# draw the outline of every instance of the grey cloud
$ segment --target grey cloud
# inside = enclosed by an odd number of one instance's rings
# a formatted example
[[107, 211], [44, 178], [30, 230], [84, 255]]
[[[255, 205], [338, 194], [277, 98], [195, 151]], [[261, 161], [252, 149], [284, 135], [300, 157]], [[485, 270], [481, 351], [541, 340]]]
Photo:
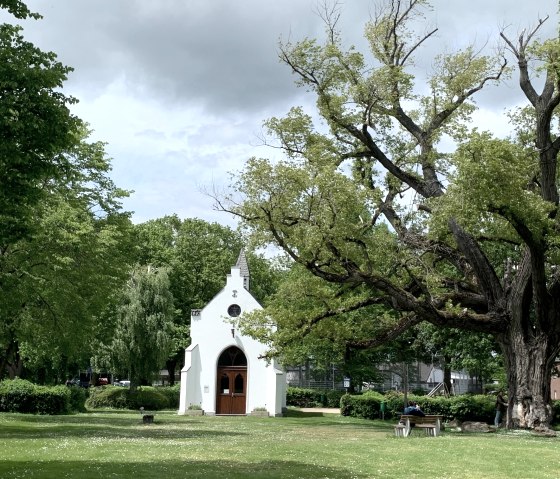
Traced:
[[[44, 14], [45, 20], [25, 23], [31, 37], [58, 53], [64, 62], [76, 68], [69, 82], [86, 95], [96, 94], [122, 74], [137, 96], [155, 97], [170, 104], [198, 105], [217, 115], [243, 111], [255, 114], [282, 104], [294, 103], [301, 93], [295, 88], [290, 70], [277, 60], [278, 37], [297, 39], [322, 36], [323, 26], [317, 13], [318, 0], [238, 0], [55, 0], [29, 0], [29, 6]], [[492, 43], [496, 40], [498, 26], [511, 25], [514, 30], [534, 24], [538, 16], [555, 12], [557, 7], [553, 0], [546, 0], [537, 8], [529, 2], [517, 2], [514, 9], [510, 1], [452, 0], [433, 0], [434, 10], [427, 13], [426, 27], [437, 25], [440, 31], [436, 40], [430, 42], [420, 53], [428, 58], [444, 46], [455, 48], [461, 38], [475, 38]], [[341, 5], [342, 15], [340, 24], [346, 43], [359, 45], [360, 49], [366, 48], [362, 35], [364, 23], [374, 10], [374, 3], [366, 0], [349, 0]], [[547, 32], [554, 28], [556, 22], [552, 18], [547, 25]]]

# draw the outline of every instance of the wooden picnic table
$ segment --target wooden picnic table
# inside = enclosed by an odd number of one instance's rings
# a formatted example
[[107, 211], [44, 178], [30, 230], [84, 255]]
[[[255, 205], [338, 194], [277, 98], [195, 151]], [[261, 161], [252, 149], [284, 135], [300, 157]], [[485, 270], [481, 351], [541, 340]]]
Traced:
[[413, 415], [408, 415], [402, 414], [399, 422], [395, 427], [395, 434], [400, 437], [408, 437], [413, 427], [425, 430], [427, 436], [437, 436], [440, 434], [443, 415], [427, 415], [423, 416]]

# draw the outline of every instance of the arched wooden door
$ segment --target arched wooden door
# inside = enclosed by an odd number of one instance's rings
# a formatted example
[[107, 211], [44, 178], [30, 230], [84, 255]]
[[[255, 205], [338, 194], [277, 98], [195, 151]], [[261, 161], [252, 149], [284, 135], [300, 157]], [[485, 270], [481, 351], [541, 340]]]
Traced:
[[238, 347], [230, 347], [223, 352], [218, 360], [217, 379], [216, 414], [246, 414], [247, 377], [247, 362], [245, 354]]

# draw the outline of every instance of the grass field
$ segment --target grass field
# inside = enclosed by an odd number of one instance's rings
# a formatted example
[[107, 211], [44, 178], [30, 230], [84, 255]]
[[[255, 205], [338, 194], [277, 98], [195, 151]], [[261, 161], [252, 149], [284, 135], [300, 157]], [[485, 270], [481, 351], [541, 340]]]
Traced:
[[173, 412], [156, 413], [154, 425], [143, 425], [137, 412], [101, 412], [55, 417], [0, 413], [0, 478], [80, 478], [131, 478], [136, 479], [183, 478], [328, 478], [332, 479], [361, 478], [560, 478], [560, 439], [540, 438], [521, 433], [466, 434], [447, 432], [436, 438], [423, 436], [416, 431], [409, 438], [395, 438], [393, 432], [393, 422], [359, 420], [332, 415], [303, 414], [293, 410], [287, 418], [227, 417], [194, 417], [178, 416]]

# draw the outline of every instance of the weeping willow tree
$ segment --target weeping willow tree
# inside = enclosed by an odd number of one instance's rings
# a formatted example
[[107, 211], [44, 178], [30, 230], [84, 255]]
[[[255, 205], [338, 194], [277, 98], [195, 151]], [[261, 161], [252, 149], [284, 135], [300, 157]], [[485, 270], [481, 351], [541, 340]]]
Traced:
[[169, 288], [169, 280], [166, 270], [149, 267], [138, 267], [133, 272], [122, 293], [114, 335], [109, 351], [114, 370], [128, 373], [132, 387], [149, 383], [163, 366], [171, 351], [172, 345], [172, 331], [175, 312], [172, 295]]
[[[349, 348], [373, 348], [424, 321], [436, 326], [492, 335], [503, 352], [509, 388], [509, 425], [547, 428], [551, 420], [550, 393], [551, 370], [560, 349], [560, 297], [557, 157], [560, 143], [555, 121], [560, 100], [560, 45], [557, 39], [538, 41], [537, 34], [544, 20], [512, 40], [502, 31], [502, 50], [495, 56], [485, 56], [472, 47], [433, 58], [433, 73], [427, 78], [417, 78], [413, 60], [421, 46], [432, 39], [436, 29], [418, 34], [413, 27], [419, 25], [430, 5], [424, 0], [392, 0], [384, 4], [364, 28], [371, 61], [353, 48], [344, 50], [337, 26], [339, 11], [325, 8], [326, 38], [323, 44], [314, 39], [280, 45], [280, 58], [295, 74], [298, 85], [315, 95], [319, 128], [302, 107], [295, 107], [283, 118], [271, 118], [265, 124], [272, 140], [285, 154], [282, 160], [251, 158], [232, 186], [239, 194], [218, 198], [218, 208], [237, 214], [261, 245], [274, 244], [315, 277], [331, 286], [320, 302], [293, 312], [289, 325], [293, 335], [308, 335], [336, 317], [342, 321], [348, 313], [380, 306], [390, 313], [361, 315], [372, 327], [359, 326], [361, 333], [354, 339], [347, 333]], [[481, 89], [499, 87], [505, 75], [514, 72], [527, 105], [509, 115], [510, 137], [500, 138], [488, 131], [480, 132], [473, 126], [474, 98]], [[267, 333], [270, 340], [283, 331], [280, 320]], [[265, 337], [265, 319], [260, 330], [254, 321], [249, 329]], [[282, 315], [276, 311], [268, 310], [273, 322]], [[445, 139], [447, 154], [441, 151]]]

